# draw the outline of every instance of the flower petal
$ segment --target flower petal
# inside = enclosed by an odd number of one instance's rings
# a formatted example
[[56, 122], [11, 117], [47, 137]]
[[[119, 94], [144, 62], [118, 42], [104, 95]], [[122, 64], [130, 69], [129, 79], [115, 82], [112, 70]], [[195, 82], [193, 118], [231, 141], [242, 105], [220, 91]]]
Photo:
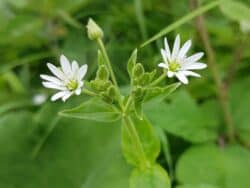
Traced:
[[163, 49], [161, 49], [161, 54], [164, 61], [164, 62], [168, 62], [168, 58], [165, 50]]
[[78, 75], [78, 80], [82, 80], [85, 75], [87, 71], [88, 65], [86, 64], [84, 65], [82, 65], [79, 70]]
[[177, 57], [179, 52], [180, 46], [180, 35], [178, 34], [175, 40], [173, 49], [172, 54], [172, 58], [171, 56], [172, 60], [175, 60]]
[[78, 88], [75, 92], [76, 95], [80, 95], [81, 93], [81, 88]]
[[168, 59], [171, 59], [171, 54], [168, 42], [166, 36], [164, 39], [164, 43], [166, 56]]
[[167, 70], [168, 66], [166, 63], [160, 63], [159, 62], [158, 67], [165, 68], [166, 68]]
[[197, 77], [201, 77], [200, 74], [194, 73], [196, 72], [188, 71], [180, 71], [186, 76], [192, 76]]
[[47, 63], [47, 65], [51, 72], [57, 77], [62, 80], [66, 80], [64, 79], [66, 78], [63, 72], [55, 66], [53, 64], [49, 63]]
[[43, 86], [47, 88], [61, 90], [67, 90], [67, 88], [63, 86], [60, 86], [54, 83], [50, 82], [42, 82]]
[[178, 59], [181, 59], [185, 57], [186, 55], [186, 54], [190, 48], [192, 44], [192, 42], [193, 41], [189, 40], [186, 42], [185, 43], [181, 49], [180, 50], [178, 55]]
[[170, 78], [174, 76], [174, 72], [170, 71], [168, 71], [167, 74], [168, 77]]
[[63, 82], [57, 78], [56, 77], [42, 74], [41, 73], [40, 77], [45, 80], [56, 84], [59, 85], [63, 85]]
[[183, 64], [183, 65], [181, 69], [184, 70], [198, 70], [203, 69], [207, 67], [207, 65], [203, 63], [187, 63]]
[[188, 84], [188, 80], [186, 76], [181, 72], [179, 72], [175, 74], [178, 79], [184, 84]]
[[60, 61], [61, 67], [65, 75], [69, 76], [72, 75], [72, 71], [70, 63], [68, 59], [63, 55], [60, 56]]
[[72, 63], [72, 73], [75, 77], [77, 75], [79, 68], [78, 62], [74, 60]]
[[61, 91], [59, 92], [58, 92], [51, 97], [51, 101], [55, 101], [59, 99], [60, 98], [61, 98], [67, 94], [69, 92], [67, 91]]
[[197, 53], [185, 59], [185, 63], [192, 63], [197, 62], [200, 58], [201, 60], [201, 57], [205, 54], [202, 52], [198, 52], [200, 53]]
[[66, 94], [62, 97], [63, 102], [65, 102], [72, 94], [72, 92], [70, 92]]

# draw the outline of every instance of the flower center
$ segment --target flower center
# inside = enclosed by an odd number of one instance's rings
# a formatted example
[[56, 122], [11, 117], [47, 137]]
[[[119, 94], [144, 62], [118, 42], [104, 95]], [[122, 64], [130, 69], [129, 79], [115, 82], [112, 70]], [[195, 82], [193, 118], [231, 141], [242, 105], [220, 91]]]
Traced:
[[66, 86], [68, 90], [72, 91], [77, 89], [78, 87], [78, 82], [75, 80], [70, 80], [67, 84]]
[[170, 63], [169, 66], [169, 70], [173, 72], [179, 71], [177, 70], [181, 67], [180, 64], [174, 61], [175, 62]]

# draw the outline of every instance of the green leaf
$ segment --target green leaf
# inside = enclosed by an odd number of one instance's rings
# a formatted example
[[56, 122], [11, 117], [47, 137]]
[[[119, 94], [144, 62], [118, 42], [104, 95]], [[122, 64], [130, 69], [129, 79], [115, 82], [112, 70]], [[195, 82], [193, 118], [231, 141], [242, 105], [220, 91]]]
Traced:
[[141, 47], [143, 47], [162, 37], [163, 36], [179, 27], [185, 23], [191, 20], [197, 16], [198, 16], [214, 8], [219, 5], [220, 1], [221, 0], [215, 0], [217, 1], [213, 1], [199, 8], [184, 16], [175, 22], [166, 27], [159, 32], [148, 40], [142, 44], [141, 43]]
[[242, 141], [246, 142], [247, 145], [250, 145], [250, 123], [249, 125], [250, 119], [249, 113], [250, 99], [250, 92], [247, 88], [249, 87], [250, 81], [250, 77], [244, 79], [242, 79], [237, 82], [234, 83], [231, 88], [230, 93], [231, 110], [234, 124], [235, 128], [236, 131]]
[[128, 61], [127, 66], [127, 70], [131, 78], [132, 74], [132, 71], [136, 63], [137, 59], [137, 49], [135, 49], [132, 53]]
[[177, 186], [176, 188], [221, 188], [219, 187], [214, 185], [206, 184], [202, 184], [196, 185], [198, 184], [192, 185], [188, 184], [188, 185]]
[[218, 114], [215, 109], [218, 109], [215, 102], [205, 106], [206, 102], [204, 105], [204, 108], [197, 105], [195, 101], [187, 92], [181, 90], [171, 96], [171, 99], [169, 103], [153, 101], [145, 104], [145, 112], [153, 124], [162, 128], [168, 132], [177, 136], [181, 137], [186, 140], [194, 143], [198, 143], [210, 141], [217, 139], [217, 129], [219, 125], [219, 119]]
[[130, 171], [123, 158], [120, 149], [120, 128], [119, 124], [106, 124], [110, 126], [103, 126], [104, 123], [99, 123], [91, 121], [62, 118], [57, 122], [54, 129], [47, 138], [36, 159], [31, 159], [31, 152], [39, 140], [46, 132], [42, 131], [47, 129], [47, 125], [54, 121], [57, 116], [57, 112], [62, 108], [55, 103], [48, 105], [45, 109], [38, 113], [40, 118], [34, 118], [32, 114], [27, 112], [18, 112], [10, 113], [0, 118], [0, 163], [1, 167], [0, 174], [0, 187], [9, 188], [13, 187], [26, 188], [70, 188], [109, 188], [111, 187], [128, 188], [128, 182]]
[[162, 167], [158, 165], [154, 165], [153, 167], [145, 170], [135, 169], [134, 169], [130, 178], [130, 188], [169, 188], [171, 187], [170, 182], [170, 180], [166, 172]]
[[[164, 87], [152, 87], [146, 88], [146, 94], [144, 98], [144, 102], [150, 101], [152, 99], [157, 98], [155, 97], [161, 97], [162, 101], [165, 98], [177, 89], [181, 84], [179, 83], [173, 83], [175, 84], [171, 84]], [[156, 99], [159, 100], [158, 98]]]
[[142, 168], [148, 165], [151, 165], [155, 163], [155, 161], [159, 154], [160, 150], [160, 142], [155, 130], [150, 123], [145, 117], [141, 120], [136, 117], [136, 115], [132, 115], [129, 117], [127, 117], [123, 119], [122, 124], [122, 145], [123, 153], [128, 163], [129, 163], [140, 168]]
[[186, 184], [198, 185], [201, 184], [209, 184], [217, 186], [223, 188], [243, 188], [250, 187], [249, 171], [250, 167], [250, 151], [238, 145], [230, 145], [225, 148], [219, 148], [218, 146], [210, 144], [212, 145], [206, 145], [196, 146], [191, 148], [182, 155], [177, 164], [176, 175], [177, 173], [177, 178], [181, 183]]
[[120, 112], [116, 110], [113, 106], [106, 103], [101, 100], [102, 99], [97, 98], [93, 98], [83, 103], [79, 106], [74, 108], [61, 111], [59, 114], [65, 117], [69, 117], [74, 118], [91, 120], [105, 122], [111, 122], [119, 120], [121, 116]]
[[234, 20], [235, 21], [241, 22], [242, 21], [250, 21], [250, 8], [245, 4], [244, 3], [233, 0], [222, 0], [220, 4], [220, 6], [222, 13], [230, 19]]

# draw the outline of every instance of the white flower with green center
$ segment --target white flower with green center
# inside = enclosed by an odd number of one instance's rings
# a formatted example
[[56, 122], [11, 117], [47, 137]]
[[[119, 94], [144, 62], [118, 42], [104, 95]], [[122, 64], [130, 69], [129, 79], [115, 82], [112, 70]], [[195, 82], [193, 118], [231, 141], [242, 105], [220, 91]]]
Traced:
[[59, 92], [58, 92], [51, 97], [52, 102], [61, 98], [64, 102], [65, 101], [71, 96], [74, 94], [76, 95], [80, 95], [83, 87], [84, 83], [83, 79], [87, 71], [87, 64], [83, 65], [80, 68], [76, 60], [71, 63], [69, 61], [64, 55], [60, 55], [60, 63], [61, 67], [59, 68], [50, 63], [47, 63], [47, 65], [50, 70], [53, 74], [55, 76], [45, 75], [43, 74], [39, 76], [43, 79], [42, 83], [44, 87], [52, 89], [59, 90]]
[[163, 68], [167, 70], [167, 76], [170, 77], [176, 76], [182, 83], [187, 84], [188, 84], [188, 81], [187, 76], [201, 77], [200, 76], [200, 75], [190, 70], [197, 70], [206, 68], [207, 66], [206, 64], [199, 62], [199, 61], [204, 54], [203, 52], [200, 52], [193, 55], [189, 57], [187, 57], [187, 53], [190, 48], [192, 43], [191, 40], [186, 41], [182, 47], [180, 47], [181, 43], [179, 34], [176, 38], [175, 40], [172, 52], [170, 50], [168, 43], [167, 38], [164, 39], [165, 49], [161, 49], [161, 52], [164, 62], [158, 64], [158, 66]]

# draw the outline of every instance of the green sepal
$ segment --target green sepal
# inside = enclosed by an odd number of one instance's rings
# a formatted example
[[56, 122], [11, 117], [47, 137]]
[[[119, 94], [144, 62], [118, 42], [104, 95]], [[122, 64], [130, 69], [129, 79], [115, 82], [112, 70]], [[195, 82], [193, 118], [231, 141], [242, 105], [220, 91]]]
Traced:
[[98, 60], [98, 65], [101, 66], [101, 65], [105, 65], [105, 60], [103, 55], [101, 51], [99, 49], [98, 51], [98, 58], [97, 62]]
[[144, 74], [145, 72], [143, 65], [141, 63], [137, 63], [134, 67], [132, 71], [132, 77], [134, 78], [138, 78]]
[[144, 93], [146, 93], [144, 98], [144, 102], [146, 102], [157, 97], [162, 97], [162, 99], [163, 99], [176, 90], [181, 84], [179, 82], [177, 83], [171, 84], [164, 87], [150, 87], [146, 88], [146, 92]]
[[96, 79], [97, 80], [92, 80], [90, 83], [91, 88], [95, 91], [98, 92], [105, 91], [113, 84], [109, 81], [107, 81]]

